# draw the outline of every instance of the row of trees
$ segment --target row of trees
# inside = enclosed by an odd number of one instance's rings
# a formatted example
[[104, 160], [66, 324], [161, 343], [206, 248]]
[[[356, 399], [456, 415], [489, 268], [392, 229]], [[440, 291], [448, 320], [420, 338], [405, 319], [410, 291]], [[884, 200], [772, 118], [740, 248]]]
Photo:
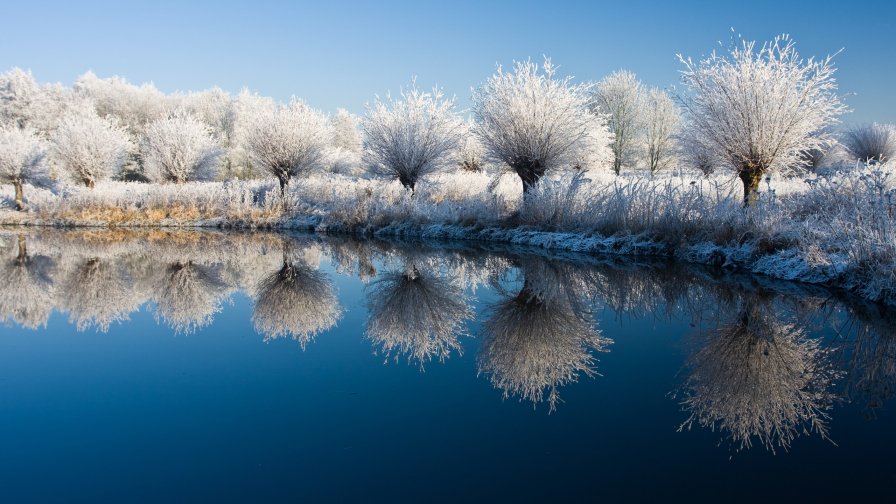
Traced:
[[[837, 92], [832, 59], [801, 59], [789, 37], [783, 36], [761, 46], [742, 40], [729, 51], [696, 61], [682, 57], [684, 92], [673, 97], [661, 89], [647, 89], [631, 72], [619, 71], [595, 84], [573, 82], [572, 77], [558, 77], [551, 60], [517, 62], [510, 71], [500, 68], [473, 92], [472, 121], [463, 120], [454, 101], [437, 88], [425, 93], [413, 83], [396, 97], [376, 98], [361, 119], [341, 110], [332, 118], [296, 98], [284, 105], [245, 91], [234, 97], [218, 89], [197, 93], [164, 95], [150, 85], [134, 86], [119, 78], [100, 79], [88, 72], [70, 90], [58, 85], [38, 86], [29, 74], [16, 69], [0, 77], [0, 120], [3, 124], [2, 181], [15, 184], [20, 195], [22, 182], [45, 183], [50, 179], [45, 161], [52, 160], [55, 173], [92, 188], [98, 180], [121, 175], [175, 183], [234, 175], [238, 169], [275, 178], [284, 192], [291, 180], [319, 169], [353, 172], [362, 166], [368, 174], [398, 180], [411, 191], [425, 175], [453, 168], [481, 169], [484, 162], [508, 168], [519, 176], [525, 194], [548, 172], [573, 169], [645, 167], [652, 173], [676, 165], [688, 165], [706, 171], [727, 166], [742, 179], [746, 205], [755, 200], [760, 179], [771, 170], [790, 170], [811, 164], [838, 143], [833, 127], [846, 109]], [[876, 125], [848, 131], [841, 144], [856, 158], [884, 161], [896, 152], [896, 134], [891, 126]]]

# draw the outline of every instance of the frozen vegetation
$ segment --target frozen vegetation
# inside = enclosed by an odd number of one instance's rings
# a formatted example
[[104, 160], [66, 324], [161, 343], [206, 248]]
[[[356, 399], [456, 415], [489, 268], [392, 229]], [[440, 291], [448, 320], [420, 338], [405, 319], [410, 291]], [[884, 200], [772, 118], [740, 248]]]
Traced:
[[[518, 62], [497, 71], [472, 90], [472, 109], [464, 113], [441, 90], [423, 91], [414, 83], [395, 96], [374, 99], [360, 118], [342, 109], [330, 116], [296, 97], [284, 105], [245, 90], [234, 96], [219, 90], [164, 94], [151, 85], [133, 85], [119, 78], [102, 79], [88, 72], [71, 87], [37, 83], [29, 73], [15, 68], [0, 77], [0, 222], [11, 225], [89, 226], [187, 226], [308, 229], [323, 232], [489, 241], [590, 253], [651, 254], [844, 288], [871, 300], [896, 303], [896, 191], [892, 172], [896, 138], [893, 125], [839, 126], [846, 109], [835, 83], [833, 59], [802, 58], [786, 36], [763, 45], [737, 40], [729, 50], [695, 61], [681, 56], [683, 87], [677, 92], [645, 87], [632, 72], [619, 71], [594, 84], [559, 75], [551, 60]], [[410, 265], [380, 286], [384, 294], [404, 283], [420, 287], [413, 303], [431, 303], [426, 286], [437, 281]], [[433, 341], [420, 357], [439, 357], [452, 346], [453, 334], [436, 333], [423, 322], [409, 338]], [[307, 274], [285, 254], [281, 283], [273, 276], [270, 285], [289, 293], [289, 280]], [[205, 273], [187, 266], [170, 271], [171, 278], [189, 285]], [[373, 334], [389, 335], [392, 320], [376, 321]], [[313, 323], [308, 338], [336, 318], [334, 314]], [[256, 324], [279, 332], [262, 309]], [[174, 305], [159, 316], [174, 321], [183, 319]], [[406, 342], [381, 347], [386, 354], [405, 348]], [[215, 295], [205, 303], [214, 312]], [[459, 307], [452, 320], [464, 319]]]

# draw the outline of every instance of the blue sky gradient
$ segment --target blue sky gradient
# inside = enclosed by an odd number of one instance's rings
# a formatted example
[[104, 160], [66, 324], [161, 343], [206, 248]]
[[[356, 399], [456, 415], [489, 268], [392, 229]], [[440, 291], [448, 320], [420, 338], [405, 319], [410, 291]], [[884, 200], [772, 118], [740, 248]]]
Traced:
[[244, 87], [283, 100], [294, 94], [331, 113], [341, 106], [359, 114], [374, 95], [397, 90], [417, 75], [420, 86], [440, 85], [464, 107], [469, 105], [470, 87], [479, 84], [501, 63], [549, 54], [563, 73], [594, 81], [619, 68], [632, 70], [649, 85], [668, 87], [678, 84], [678, 52], [698, 58], [730, 40], [732, 27], [749, 39], [765, 40], [785, 31], [795, 39], [800, 54], [822, 56], [845, 49], [836, 59], [840, 86], [854, 112], [844, 122], [896, 122], [896, 103], [892, 92], [896, 76], [896, 2], [702, 2], [623, 1], [604, 4], [593, 2], [490, 2], [485, 6], [466, 0], [450, 2], [225, 2], [70, 2], [6, 1], [0, 21], [0, 69], [16, 66], [32, 70], [37, 80], [69, 83], [89, 69], [102, 77], [120, 75], [135, 83], [151, 81], [163, 91], [198, 90], [217, 85], [233, 93]]

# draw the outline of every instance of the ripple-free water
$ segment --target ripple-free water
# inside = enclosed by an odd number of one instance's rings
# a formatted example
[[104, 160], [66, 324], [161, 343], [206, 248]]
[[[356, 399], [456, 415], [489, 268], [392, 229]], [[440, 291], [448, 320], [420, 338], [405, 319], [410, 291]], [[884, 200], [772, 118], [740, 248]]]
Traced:
[[893, 397], [896, 384], [896, 319], [888, 308], [851, 300], [835, 292], [752, 276], [655, 261], [588, 257], [467, 244], [404, 243], [315, 236], [181, 231], [0, 231], [3, 280], [0, 292], [0, 492], [3, 501], [396, 501], [771, 500], [886, 499], [896, 483]]

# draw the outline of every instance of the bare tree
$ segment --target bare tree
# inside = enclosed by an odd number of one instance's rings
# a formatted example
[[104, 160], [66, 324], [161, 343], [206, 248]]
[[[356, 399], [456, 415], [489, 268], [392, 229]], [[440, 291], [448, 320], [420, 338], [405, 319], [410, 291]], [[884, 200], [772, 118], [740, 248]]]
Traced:
[[714, 54], [698, 62], [678, 56], [685, 67], [681, 77], [691, 94], [680, 98], [688, 118], [688, 127], [696, 130], [698, 137], [737, 173], [743, 184], [745, 205], [749, 206], [757, 199], [760, 180], [769, 171], [804, 165], [806, 152], [823, 145], [830, 140], [827, 130], [846, 109], [837, 94], [832, 57], [819, 60], [800, 58], [788, 36], [781, 36], [757, 49], [754, 42], [742, 41], [741, 45], [734, 45], [727, 56]]
[[488, 159], [500, 163], [505, 163], [520, 177], [525, 195], [548, 171], [576, 168], [583, 159], [600, 159], [604, 157], [600, 152], [608, 149], [610, 137], [605, 118], [590, 112], [591, 96], [589, 86], [584, 84], [572, 85], [571, 77], [555, 78], [555, 66], [546, 58], [541, 68], [531, 61], [517, 63], [513, 72], [506, 72], [499, 66], [496, 73], [473, 93], [473, 114], [476, 121], [474, 131], [481, 141]]
[[419, 269], [414, 265], [408, 265], [404, 271], [385, 273], [370, 285], [368, 304], [369, 319], [367, 325], [367, 336], [378, 345], [385, 357], [406, 355], [409, 361], [417, 361], [422, 369], [425, 363], [437, 357], [442, 362], [454, 351], [461, 353], [462, 349], [457, 337], [465, 333], [464, 322], [472, 318], [473, 313], [464, 295], [462, 288], [445, 279]]
[[593, 108], [597, 113], [604, 114], [608, 119], [608, 124], [612, 137], [611, 148], [613, 152], [613, 170], [618, 175], [623, 167], [634, 165], [640, 156], [642, 131], [645, 124], [645, 93], [642, 84], [632, 72], [621, 70], [615, 72], [598, 83], [594, 91]]
[[440, 89], [435, 88], [430, 92], [422, 92], [413, 81], [409, 89], [401, 89], [399, 98], [394, 99], [390, 96], [384, 101], [377, 98], [372, 106], [368, 105], [366, 114], [360, 122], [363, 133], [363, 161], [372, 174], [386, 178], [397, 179], [404, 187], [413, 191], [420, 178], [454, 166], [464, 130], [464, 121], [455, 113], [455, 100], [446, 98]]
[[182, 183], [195, 180], [212, 180], [217, 173], [220, 159], [223, 152], [212, 137], [209, 127], [191, 115], [179, 111], [170, 117], [153, 122], [147, 126], [141, 150], [143, 155], [144, 173], [151, 181]]
[[857, 126], [846, 130], [842, 136], [841, 143], [849, 155], [855, 160], [874, 162], [886, 162], [896, 157], [896, 126], [889, 124], [876, 124]]
[[15, 192], [15, 201], [16, 209], [20, 211], [24, 209], [24, 200], [23, 185], [27, 183], [40, 187], [49, 187], [52, 183], [46, 161], [46, 152], [34, 132], [29, 129], [22, 129], [16, 126], [0, 126], [0, 183], [13, 184]]

